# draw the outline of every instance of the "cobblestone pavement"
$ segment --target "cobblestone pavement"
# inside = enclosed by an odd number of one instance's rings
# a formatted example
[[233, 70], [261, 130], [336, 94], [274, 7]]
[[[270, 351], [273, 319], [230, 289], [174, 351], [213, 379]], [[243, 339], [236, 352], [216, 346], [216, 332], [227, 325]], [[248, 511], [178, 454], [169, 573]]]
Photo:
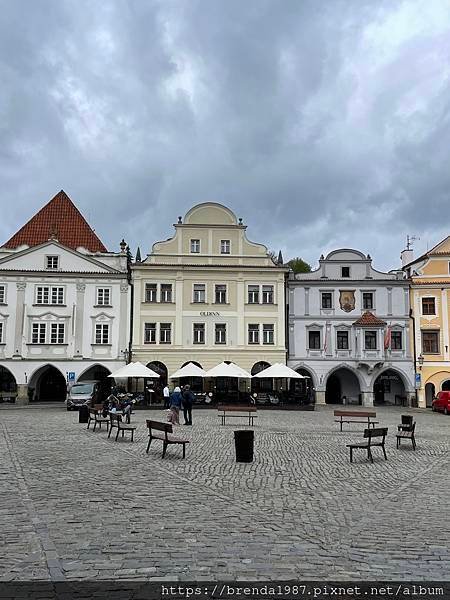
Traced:
[[386, 579], [391, 580], [448, 579], [450, 567], [448, 503], [450, 494], [449, 444], [450, 418], [415, 409], [418, 446], [414, 453], [407, 442], [398, 452], [395, 447], [395, 430], [404, 409], [376, 408], [380, 423], [389, 427], [386, 463], [378, 453], [373, 464], [367, 463], [364, 451], [358, 451], [351, 466], [345, 444], [361, 437], [363, 425], [351, 424], [341, 434], [329, 406], [310, 412], [259, 411], [255, 431], [255, 460], [252, 464], [235, 463], [233, 430], [246, 428], [237, 419], [222, 427], [214, 410], [195, 410], [193, 427], [180, 427], [177, 431], [191, 439], [184, 461], [180, 447], [170, 446], [164, 461], [161, 457], [161, 444], [155, 441], [147, 456], [145, 417], [164, 419], [164, 412], [136, 412], [133, 419], [138, 428], [135, 441], [107, 439], [106, 430], [93, 432], [78, 422], [78, 415], [60, 408], [0, 409], [0, 514], [2, 525], [0, 536], [0, 580], [67, 580], [101, 578], [193, 580], [264, 579]]

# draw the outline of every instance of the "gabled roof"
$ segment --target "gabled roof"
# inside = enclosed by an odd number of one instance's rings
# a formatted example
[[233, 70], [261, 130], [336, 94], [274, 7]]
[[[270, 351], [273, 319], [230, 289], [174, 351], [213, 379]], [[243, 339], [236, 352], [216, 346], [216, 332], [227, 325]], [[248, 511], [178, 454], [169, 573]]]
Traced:
[[435, 246], [420, 256], [404, 266], [403, 269], [407, 268], [412, 265], [428, 258], [431, 256], [443, 256], [450, 255], [450, 236], [448, 236], [442, 240]]
[[386, 325], [386, 322], [380, 319], [372, 313], [368, 311], [365, 311], [358, 320], [353, 323], [354, 326], [361, 327], [382, 327]]
[[75, 250], [79, 247], [83, 247], [92, 252], [107, 252], [106, 248], [79, 211], [72, 201], [62, 189], [16, 233], [5, 243], [2, 247], [13, 249], [23, 245], [36, 246], [46, 242], [50, 239], [55, 239], [65, 246]]

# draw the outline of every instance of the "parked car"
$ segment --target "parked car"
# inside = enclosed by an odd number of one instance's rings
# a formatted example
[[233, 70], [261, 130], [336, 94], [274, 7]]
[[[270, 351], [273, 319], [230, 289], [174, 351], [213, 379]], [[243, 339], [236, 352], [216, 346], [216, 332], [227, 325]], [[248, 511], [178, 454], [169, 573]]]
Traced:
[[69, 390], [67, 398], [67, 410], [78, 410], [83, 405], [92, 406], [95, 398], [98, 394], [100, 387], [100, 381], [82, 381], [74, 384]]
[[443, 412], [447, 415], [450, 415], [450, 391], [442, 391], [437, 394], [436, 398], [432, 401], [432, 411], [438, 411]]

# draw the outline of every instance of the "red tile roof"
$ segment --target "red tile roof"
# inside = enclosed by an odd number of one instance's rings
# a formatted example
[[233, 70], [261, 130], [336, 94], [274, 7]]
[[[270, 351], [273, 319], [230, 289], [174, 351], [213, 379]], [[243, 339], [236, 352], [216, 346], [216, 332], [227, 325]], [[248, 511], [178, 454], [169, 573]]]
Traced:
[[353, 323], [354, 326], [363, 327], [381, 327], [386, 325], [386, 322], [380, 319], [372, 313], [366, 310], [358, 320]]
[[63, 245], [73, 249], [81, 246], [92, 252], [107, 252], [106, 248], [71, 200], [62, 189], [16, 233], [2, 246], [13, 249], [25, 244], [29, 246], [34, 246], [44, 243], [53, 238]]

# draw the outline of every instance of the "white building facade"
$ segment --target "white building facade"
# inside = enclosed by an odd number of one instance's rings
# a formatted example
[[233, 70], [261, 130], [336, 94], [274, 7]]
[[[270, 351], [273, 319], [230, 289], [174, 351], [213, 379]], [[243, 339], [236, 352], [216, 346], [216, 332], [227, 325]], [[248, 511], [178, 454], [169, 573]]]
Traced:
[[[102, 379], [125, 364], [129, 342], [130, 289], [127, 270], [127, 256], [124, 243], [121, 252], [92, 251], [80, 246], [76, 249], [65, 246], [53, 238], [46, 242], [35, 245], [22, 244], [12, 249], [14, 242], [0, 248], [0, 399], [22, 403], [41, 401], [65, 401], [67, 384], [82, 380]], [[22, 239], [30, 235], [29, 227]], [[66, 199], [61, 206], [66, 206]]]
[[401, 271], [385, 273], [373, 269], [371, 257], [355, 250], [341, 249], [329, 253], [327, 257], [321, 257], [318, 269], [310, 273], [290, 274], [287, 293], [289, 366], [310, 377], [318, 404], [360, 404], [366, 406], [388, 404], [411, 405], [415, 402], [413, 358], [411, 352], [409, 321], [410, 310], [409, 297], [409, 282], [405, 280]]

